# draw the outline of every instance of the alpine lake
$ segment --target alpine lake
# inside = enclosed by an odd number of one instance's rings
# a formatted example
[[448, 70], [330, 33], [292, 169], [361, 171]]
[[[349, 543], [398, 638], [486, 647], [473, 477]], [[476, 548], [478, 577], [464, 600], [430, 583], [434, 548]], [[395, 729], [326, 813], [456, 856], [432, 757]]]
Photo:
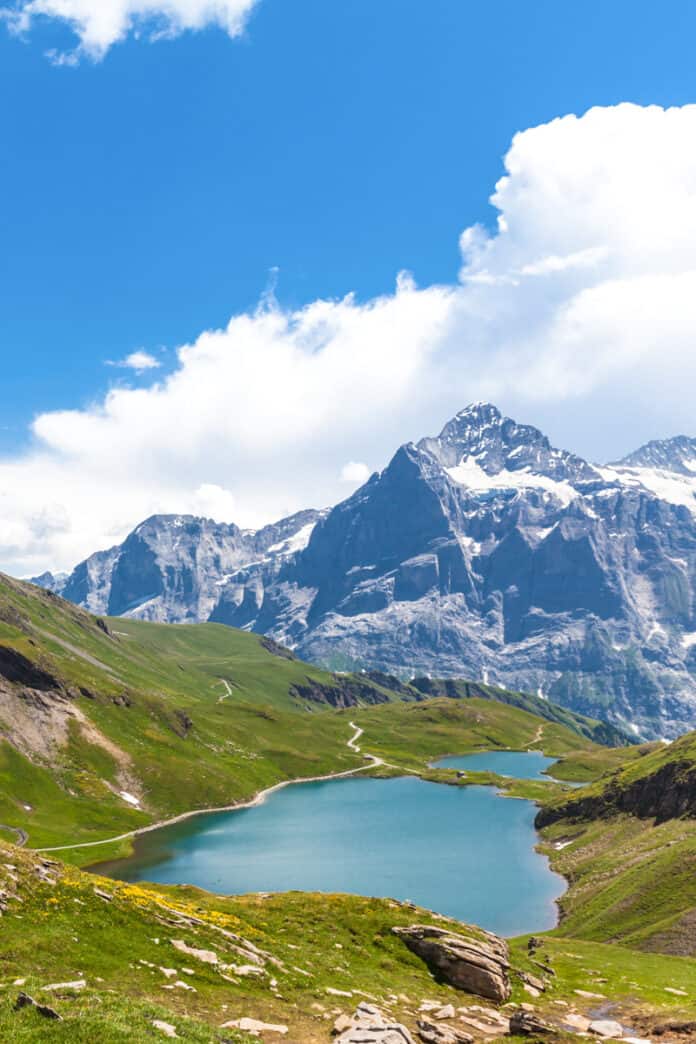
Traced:
[[[556, 900], [565, 892], [565, 880], [550, 870], [547, 859], [536, 851], [535, 806], [531, 801], [502, 798], [494, 786], [451, 787], [410, 777], [383, 780], [356, 777], [292, 785], [270, 794], [264, 802], [244, 809], [196, 816], [138, 836], [132, 857], [99, 866], [99, 872], [126, 882], [148, 881], [164, 884], [190, 884], [221, 895], [289, 891], [343, 892], [400, 899], [507, 936], [551, 929], [557, 922]], [[438, 767], [488, 771], [524, 779], [538, 779], [553, 760], [537, 752], [499, 751], [439, 759]]]

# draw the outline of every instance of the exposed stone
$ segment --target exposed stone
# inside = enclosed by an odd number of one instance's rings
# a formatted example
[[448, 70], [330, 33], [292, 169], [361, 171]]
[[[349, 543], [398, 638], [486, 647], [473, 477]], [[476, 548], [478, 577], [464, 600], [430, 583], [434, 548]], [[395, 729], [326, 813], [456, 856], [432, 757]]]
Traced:
[[535, 1013], [519, 1009], [511, 1014], [509, 1031], [511, 1035], [530, 1036], [549, 1034], [555, 1032], [553, 1028]]
[[402, 939], [411, 951], [421, 957], [435, 975], [451, 986], [502, 1003], [510, 998], [509, 964], [509, 951], [505, 941], [491, 933], [483, 932], [470, 935], [456, 934], [445, 929], [431, 926], [416, 925], [408, 927], [396, 927], [391, 930]]
[[453, 1019], [456, 1013], [453, 1005], [451, 1003], [440, 1008], [433, 1012], [433, 1016], [436, 1020], [449, 1019]]
[[19, 1011], [26, 1007], [33, 1007], [41, 1016], [54, 1021], [63, 1021], [59, 1013], [47, 1005], [39, 1004], [28, 994], [21, 992], [18, 996], [14, 1006], [14, 1011]]
[[56, 991], [69, 990], [78, 991], [84, 989], [86, 986], [86, 980], [83, 979], [73, 980], [74, 981], [50, 984], [41, 988], [45, 991]]
[[473, 1044], [474, 1038], [467, 1032], [449, 1024], [439, 1024], [423, 1019], [418, 1022], [418, 1034], [423, 1044]]
[[152, 1025], [167, 1037], [172, 1038], [177, 1038], [178, 1036], [175, 1027], [171, 1024], [161, 1020], [153, 1020]]
[[526, 985], [537, 991], [537, 995], [545, 991], [546, 987], [546, 983], [538, 977], [526, 972], [521, 972], [520, 977], [525, 985]]
[[172, 945], [180, 952], [193, 957], [201, 962], [213, 965], [219, 964], [217, 954], [211, 951], [189, 947], [183, 940], [172, 940]]
[[563, 1024], [574, 1030], [585, 1034], [589, 1029], [591, 1023], [590, 1019], [582, 1015], [575, 1013], [571, 1013], [563, 1016]]
[[608, 1038], [622, 1038], [624, 1031], [622, 1025], [616, 1021], [610, 1020], [596, 1020], [590, 1023], [589, 1032], [601, 1037]]
[[271, 1034], [285, 1036], [288, 1032], [288, 1026], [277, 1024], [270, 1024], [248, 1017], [242, 1017], [242, 1018], [224, 1023], [221, 1028], [225, 1029], [232, 1028], [241, 1030], [255, 1036], [262, 1036], [267, 1034]]
[[344, 1013], [337, 1017], [334, 1023], [334, 1033], [339, 1034], [353, 1027], [353, 1019]]
[[350, 1022], [350, 1026], [336, 1038], [336, 1044], [415, 1044], [408, 1029], [400, 1023], [391, 1022], [373, 1005], [362, 1002], [358, 1007]]

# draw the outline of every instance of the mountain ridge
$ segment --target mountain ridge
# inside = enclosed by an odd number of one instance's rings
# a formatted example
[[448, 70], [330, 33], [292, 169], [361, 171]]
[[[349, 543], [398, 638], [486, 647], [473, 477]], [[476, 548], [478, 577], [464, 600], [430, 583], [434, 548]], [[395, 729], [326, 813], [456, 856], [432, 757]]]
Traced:
[[439, 435], [401, 445], [385, 468], [330, 511], [306, 511], [254, 533], [211, 521], [157, 516], [140, 525], [120, 547], [91, 557], [54, 589], [91, 610], [170, 622], [209, 620], [267, 634], [312, 662], [334, 669], [376, 668], [407, 679], [417, 674], [478, 677], [507, 687], [533, 691], [579, 711], [611, 721], [644, 737], [673, 736], [696, 725], [696, 475], [688, 466], [696, 441], [685, 436], [649, 443], [614, 464], [596, 465], [553, 445], [539, 429], [512, 420], [490, 403], [473, 403], [445, 424]]

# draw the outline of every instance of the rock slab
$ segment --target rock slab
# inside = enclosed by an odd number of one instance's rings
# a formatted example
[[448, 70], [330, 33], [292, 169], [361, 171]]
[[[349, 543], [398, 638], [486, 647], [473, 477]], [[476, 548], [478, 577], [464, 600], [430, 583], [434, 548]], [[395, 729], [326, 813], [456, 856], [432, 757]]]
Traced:
[[503, 1004], [509, 999], [511, 990], [509, 974], [510, 970], [508, 947], [504, 940], [494, 934], [481, 931], [468, 935], [458, 934], [439, 927], [420, 925], [391, 929], [407, 945], [409, 949], [423, 960], [434, 974], [449, 985]]
[[390, 1021], [380, 1010], [371, 1004], [361, 1003], [350, 1020], [351, 1025], [335, 1039], [335, 1044], [415, 1044], [409, 1031], [404, 1025]]

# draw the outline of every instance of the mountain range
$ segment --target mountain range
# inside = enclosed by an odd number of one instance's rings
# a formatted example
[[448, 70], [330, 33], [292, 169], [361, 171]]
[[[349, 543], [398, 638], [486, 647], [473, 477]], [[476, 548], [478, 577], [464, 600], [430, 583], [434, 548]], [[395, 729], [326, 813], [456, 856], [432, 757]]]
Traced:
[[644, 738], [671, 738], [696, 726], [696, 440], [683, 436], [649, 443], [623, 459], [601, 467], [553, 446], [539, 430], [506, 417], [492, 404], [476, 403], [459, 412], [436, 437], [402, 445], [388, 464], [345, 501], [326, 511], [305, 511], [255, 532], [191, 516], [155, 516], [140, 524], [121, 545], [92, 555], [67, 576], [34, 580], [95, 613], [164, 622], [214, 621], [269, 635], [304, 658], [335, 670], [381, 669], [405, 680], [416, 675], [464, 676], [532, 692], [583, 713], [608, 720]]

